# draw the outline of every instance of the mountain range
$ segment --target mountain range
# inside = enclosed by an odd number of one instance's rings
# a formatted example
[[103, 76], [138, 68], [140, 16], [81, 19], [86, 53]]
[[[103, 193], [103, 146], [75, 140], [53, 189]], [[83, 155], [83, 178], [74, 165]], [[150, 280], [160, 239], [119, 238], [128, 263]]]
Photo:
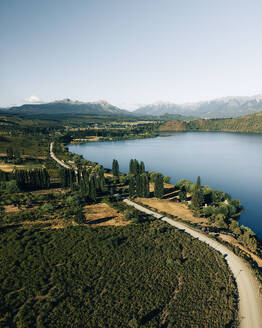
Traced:
[[209, 101], [205, 101], [194, 103], [187, 103], [179, 105], [180, 104], [161, 102], [149, 105], [144, 106], [139, 108], [133, 112], [136, 115], [154, 115], [175, 114], [188, 115], [203, 118], [223, 118], [236, 117], [262, 111], [262, 95], [257, 95], [250, 97], [227, 97], [216, 99]]
[[177, 104], [173, 103], [160, 102], [143, 106], [131, 112], [112, 105], [105, 101], [91, 102], [84, 102], [74, 101], [67, 99], [46, 103], [34, 104], [25, 104], [21, 106], [17, 106], [8, 108], [1, 108], [1, 111], [7, 112], [11, 114], [34, 115], [42, 115], [46, 114], [50, 115], [54, 114], [59, 115], [69, 114], [106, 115], [137, 116], [152, 116], [175, 115], [181, 119], [192, 119], [192, 117], [205, 118], [226, 118], [242, 116], [258, 112], [262, 112], [262, 95], [255, 95], [257, 96], [245, 97], [228, 97], [220, 98], [209, 101], [205, 101], [194, 103]]
[[54, 102], [34, 104], [25, 104], [21, 106], [17, 106], [3, 109], [1, 108], [2, 111], [15, 114], [28, 115], [41, 115], [45, 114], [52, 115], [78, 114], [97, 115], [125, 115], [130, 113], [117, 107], [110, 104], [105, 101], [91, 102], [85, 102], [73, 101], [69, 99], [64, 99], [62, 100], [54, 101]]

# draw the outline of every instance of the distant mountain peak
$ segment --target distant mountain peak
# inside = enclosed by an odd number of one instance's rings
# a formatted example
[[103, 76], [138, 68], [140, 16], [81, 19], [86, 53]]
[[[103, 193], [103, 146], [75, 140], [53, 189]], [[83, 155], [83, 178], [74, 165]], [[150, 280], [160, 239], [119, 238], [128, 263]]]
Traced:
[[91, 102], [84, 102], [74, 101], [69, 98], [65, 98], [65, 99], [53, 101], [53, 102], [38, 104], [25, 104], [21, 106], [12, 107], [8, 109], [9, 112], [25, 114], [30, 115], [42, 115], [49, 114], [47, 115], [76, 114], [99, 115], [130, 115], [130, 113], [117, 107], [112, 105], [105, 101]]
[[235, 117], [245, 115], [262, 111], [262, 93], [254, 96], [248, 97], [237, 97], [231, 96], [193, 103], [189, 103], [179, 104], [161, 101], [150, 105], [146, 105], [141, 107], [134, 111], [134, 114], [139, 115], [155, 115], [155, 116], [167, 114], [172, 114], [189, 115], [196, 116], [204, 118], [218, 118]]

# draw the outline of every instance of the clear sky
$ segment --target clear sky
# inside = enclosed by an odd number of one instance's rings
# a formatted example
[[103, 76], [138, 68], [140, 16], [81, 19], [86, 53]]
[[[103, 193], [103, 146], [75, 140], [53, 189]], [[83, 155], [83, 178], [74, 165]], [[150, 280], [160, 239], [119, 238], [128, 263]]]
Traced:
[[262, 93], [262, 0], [256, 0], [67, 0], [0, 0], [0, 105], [4, 106], [37, 100], [46, 101], [65, 98], [84, 101], [94, 101], [102, 99], [124, 108], [138, 104], [151, 103], [159, 100], [179, 103], [205, 100], [225, 96], [244, 96]]

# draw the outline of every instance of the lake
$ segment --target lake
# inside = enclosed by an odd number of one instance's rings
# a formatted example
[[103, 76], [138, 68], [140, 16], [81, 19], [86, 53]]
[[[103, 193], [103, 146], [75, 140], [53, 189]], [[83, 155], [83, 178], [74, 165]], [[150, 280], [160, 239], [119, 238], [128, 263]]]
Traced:
[[230, 194], [233, 198], [237, 198], [241, 200], [245, 209], [245, 213], [241, 215], [240, 223], [250, 227], [262, 239], [262, 217], [261, 213], [262, 207], [262, 135], [254, 134], [234, 133], [212, 132], [177, 132], [165, 137], [161, 136], [156, 138], [147, 139], [127, 140], [112, 142], [92, 142], [84, 144], [69, 145], [69, 150], [74, 153], [81, 154], [85, 158], [99, 163], [107, 168], [111, 168], [113, 158], [117, 159], [120, 167], [120, 171], [127, 173], [130, 159], [135, 158], [140, 161], [144, 161], [147, 170], [152, 171], [158, 171], [166, 175], [171, 176], [171, 182], [174, 183], [181, 179], [187, 179], [196, 182], [197, 176], [201, 176], [201, 185], [208, 185], [212, 188], [221, 190]]

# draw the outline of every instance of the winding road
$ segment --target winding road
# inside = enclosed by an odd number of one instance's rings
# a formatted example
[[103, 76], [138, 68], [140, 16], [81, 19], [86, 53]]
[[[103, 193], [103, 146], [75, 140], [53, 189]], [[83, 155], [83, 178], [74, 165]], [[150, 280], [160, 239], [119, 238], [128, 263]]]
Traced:
[[225, 246], [214, 240], [202, 233], [192, 229], [186, 225], [163, 216], [131, 201], [127, 199], [123, 200], [127, 205], [135, 207], [136, 209], [163, 221], [179, 229], [204, 242], [221, 253], [224, 257], [235, 278], [237, 285], [239, 296], [239, 312], [240, 328], [262, 328], [262, 299], [259, 292], [261, 287], [257, 280], [245, 262]]
[[64, 161], [59, 160], [55, 155], [53, 151], [54, 146], [54, 142], [51, 142], [50, 145], [50, 155], [52, 159], [53, 159], [61, 166], [68, 169], [72, 169], [72, 167], [71, 167], [63, 162]]

